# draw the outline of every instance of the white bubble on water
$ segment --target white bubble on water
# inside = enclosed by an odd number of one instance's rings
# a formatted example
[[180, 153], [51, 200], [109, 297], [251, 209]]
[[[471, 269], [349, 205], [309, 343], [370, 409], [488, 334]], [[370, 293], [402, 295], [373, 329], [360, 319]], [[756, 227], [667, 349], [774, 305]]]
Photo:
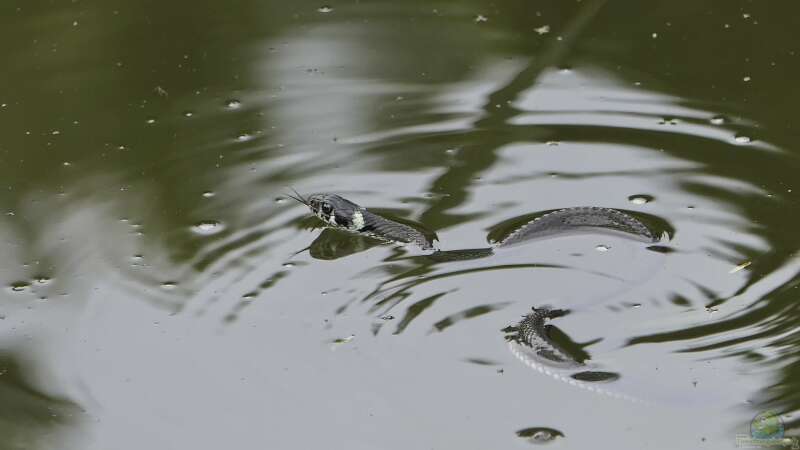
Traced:
[[195, 234], [204, 235], [210, 235], [218, 233], [222, 231], [225, 227], [221, 222], [215, 221], [202, 221], [192, 226], [192, 230]]
[[634, 204], [639, 205], [645, 204], [650, 202], [654, 200], [652, 196], [640, 194], [641, 195], [633, 195], [629, 197], [628, 198], [629, 201]]

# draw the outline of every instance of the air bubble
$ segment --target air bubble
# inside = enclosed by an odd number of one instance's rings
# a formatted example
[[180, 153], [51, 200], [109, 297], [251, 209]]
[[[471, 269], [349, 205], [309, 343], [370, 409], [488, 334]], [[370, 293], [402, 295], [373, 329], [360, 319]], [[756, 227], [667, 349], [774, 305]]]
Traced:
[[190, 111], [187, 111], [183, 113], [183, 116], [189, 118], [193, 116], [194, 114], [194, 113]]
[[606, 252], [610, 250], [610, 247], [606, 245], [601, 245], [603, 244], [595, 246], [595, 249], [600, 252]]
[[203, 197], [206, 198], [211, 198], [215, 196], [215, 193], [212, 191], [204, 191], [202, 194]]
[[241, 108], [242, 105], [240, 101], [235, 99], [226, 100], [225, 107], [230, 110], [235, 110]]
[[317, 9], [318, 12], [323, 13], [329, 13], [333, 11], [333, 9], [332, 7], [327, 5], [323, 5]]
[[726, 121], [726, 119], [724, 117], [720, 116], [715, 116], [710, 119], [709, 122], [714, 125], [723, 125]]
[[204, 235], [210, 235], [215, 234], [220, 232], [224, 229], [224, 225], [220, 222], [216, 221], [202, 221], [192, 226], [192, 231], [197, 234]]
[[750, 137], [743, 135], [737, 135], [734, 139], [734, 141], [738, 144], [748, 144], [752, 142], [752, 140]]
[[156, 123], [156, 119], [154, 118], [148, 118], [147, 120], [146, 118], [146, 123], [149, 124], [154, 124]]
[[648, 203], [654, 200], [654, 197], [647, 195], [641, 194], [637, 194], [639, 195], [633, 195], [628, 197], [628, 200], [632, 203], [638, 205], [640, 205]]
[[172, 281], [169, 281], [161, 283], [160, 287], [163, 289], [167, 290], [171, 290], [175, 288], [177, 285], [177, 283]]
[[19, 281], [21, 282], [16, 282], [12, 283], [9, 287], [11, 291], [16, 292], [21, 292], [25, 291], [30, 288], [30, 284], [23, 282]]
[[242, 133], [235, 138], [239, 142], [246, 142], [251, 140], [255, 137], [251, 134], [247, 133]]

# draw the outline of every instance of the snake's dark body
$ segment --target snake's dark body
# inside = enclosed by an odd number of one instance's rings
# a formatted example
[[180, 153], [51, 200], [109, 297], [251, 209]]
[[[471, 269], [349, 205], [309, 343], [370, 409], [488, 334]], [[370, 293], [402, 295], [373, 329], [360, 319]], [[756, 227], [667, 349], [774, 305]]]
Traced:
[[[486, 248], [442, 251], [435, 248], [433, 238], [410, 226], [385, 218], [335, 194], [316, 194], [305, 198], [298, 196], [297, 200], [307, 205], [318, 218], [331, 226], [386, 241], [413, 244], [424, 250], [434, 250], [428, 256], [437, 261], [452, 261], [473, 259], [491, 256], [496, 248], [508, 247], [535, 239], [585, 232], [612, 232], [647, 243], [657, 242], [658, 237], [640, 220], [625, 212], [611, 208], [595, 207], [574, 207], [556, 210], [539, 216], [520, 226], [490, 247]], [[597, 387], [593, 382], [614, 380], [617, 375], [613, 373], [591, 371], [578, 356], [568, 351], [552, 339], [550, 321], [568, 312], [541, 307], [535, 308], [518, 323], [504, 330], [512, 353], [531, 368], [576, 386], [589, 390], [631, 400], [634, 398]], [[572, 371], [572, 375], [568, 376], [562, 373], [563, 368]]]

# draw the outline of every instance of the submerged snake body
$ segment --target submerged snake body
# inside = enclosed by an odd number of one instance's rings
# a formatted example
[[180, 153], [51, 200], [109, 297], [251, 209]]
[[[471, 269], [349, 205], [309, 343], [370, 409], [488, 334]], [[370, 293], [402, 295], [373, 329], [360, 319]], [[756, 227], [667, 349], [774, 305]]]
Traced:
[[[645, 242], [654, 242], [659, 239], [648, 227], [635, 217], [619, 210], [600, 207], [575, 207], [556, 210], [537, 217], [516, 229], [489, 248], [442, 251], [435, 248], [432, 239], [413, 227], [382, 217], [338, 195], [326, 194], [313, 194], [307, 198], [300, 196], [294, 198], [308, 206], [314, 215], [327, 224], [337, 228], [387, 241], [415, 244], [424, 250], [435, 250], [429, 255], [433, 260], [442, 262], [480, 258], [490, 256], [494, 253], [493, 249], [506, 247], [530, 240], [585, 231], [621, 233], [630, 238]], [[548, 321], [566, 315], [567, 311], [544, 308], [533, 308], [533, 312], [528, 314], [514, 326], [505, 329], [510, 350], [520, 360], [533, 369], [566, 383], [590, 391], [636, 402], [641, 401], [636, 398], [599, 387], [594, 382], [612, 381], [620, 377], [616, 373], [594, 371], [580, 359], [553, 340], [550, 335], [553, 328]]]
[[509, 348], [512, 354], [523, 363], [532, 369], [564, 383], [595, 393], [636, 403], [648, 403], [642, 399], [609, 389], [598, 386], [597, 382], [606, 382], [618, 380], [619, 375], [612, 372], [595, 371], [589, 366], [574, 356], [550, 337], [552, 326], [547, 323], [551, 320], [566, 315], [567, 311], [550, 309], [546, 307], [538, 308], [534, 307], [531, 313], [524, 316], [522, 320], [515, 325], [504, 329]]
[[538, 217], [518, 228], [499, 243], [499, 247], [510, 246], [524, 241], [567, 233], [580, 231], [588, 229], [620, 232], [646, 242], [652, 242], [656, 240], [652, 232], [639, 220], [621, 211], [609, 208], [597, 207], [573, 207], [554, 211]]

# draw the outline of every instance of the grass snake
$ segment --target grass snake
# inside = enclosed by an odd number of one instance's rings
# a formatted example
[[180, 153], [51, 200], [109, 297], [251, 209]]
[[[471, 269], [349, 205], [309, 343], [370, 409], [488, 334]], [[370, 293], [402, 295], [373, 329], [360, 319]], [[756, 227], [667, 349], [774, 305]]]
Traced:
[[[290, 197], [307, 206], [316, 217], [329, 226], [388, 242], [412, 244], [430, 252], [429, 257], [437, 261], [452, 261], [473, 259], [491, 256], [496, 248], [508, 247], [537, 239], [587, 232], [610, 232], [646, 243], [657, 243], [661, 238], [639, 219], [628, 213], [617, 209], [601, 207], [571, 207], [547, 212], [519, 225], [488, 248], [439, 251], [434, 244], [435, 238], [411, 226], [386, 218], [336, 194], [326, 193], [315, 194], [304, 197], [295, 191]], [[620, 376], [614, 372], [596, 371], [586, 364], [589, 355], [550, 322], [569, 313], [569, 311], [535, 306], [521, 321], [503, 330], [511, 352], [524, 363], [533, 369], [567, 383], [593, 392], [634, 401], [639, 399], [606, 389], [597, 384], [616, 380]]]

